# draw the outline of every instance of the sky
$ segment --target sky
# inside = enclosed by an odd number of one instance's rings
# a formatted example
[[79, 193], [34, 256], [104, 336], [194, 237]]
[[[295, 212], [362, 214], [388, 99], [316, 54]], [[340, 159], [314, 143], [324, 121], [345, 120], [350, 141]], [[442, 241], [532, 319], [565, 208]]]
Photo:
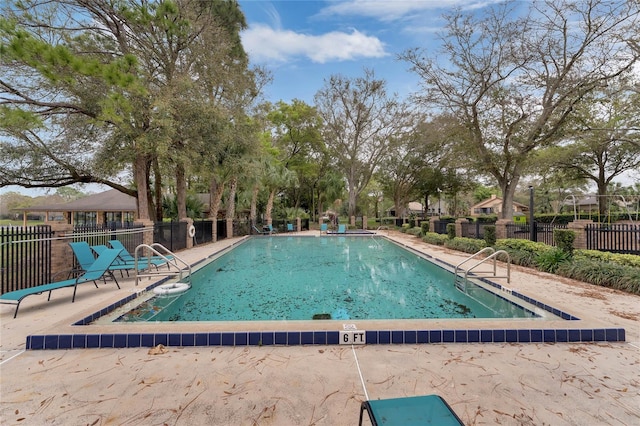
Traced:
[[386, 80], [388, 94], [396, 93], [403, 99], [418, 90], [418, 76], [409, 71], [409, 64], [398, 59], [398, 55], [408, 49], [423, 48], [433, 51], [438, 47], [438, 32], [442, 30], [444, 22], [442, 15], [457, 8], [478, 11], [498, 2], [498, 0], [347, 0], [329, 1], [304, 0], [238, 0], [247, 20], [248, 29], [241, 33], [243, 45], [253, 64], [263, 66], [272, 73], [273, 83], [264, 90], [266, 99], [273, 102], [298, 99], [312, 105], [314, 96], [329, 77], [337, 74], [351, 78], [363, 76], [365, 68], [373, 70], [377, 78]]

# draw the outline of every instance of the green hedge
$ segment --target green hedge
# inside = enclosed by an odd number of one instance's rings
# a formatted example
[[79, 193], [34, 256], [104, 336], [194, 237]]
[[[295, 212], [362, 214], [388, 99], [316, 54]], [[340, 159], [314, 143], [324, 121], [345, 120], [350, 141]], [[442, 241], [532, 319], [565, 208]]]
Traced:
[[447, 235], [440, 234], [432, 232], [428, 232], [423, 235], [422, 240], [427, 243], [429, 244], [438, 245], [442, 246], [448, 239]]
[[461, 251], [468, 253], [475, 253], [486, 247], [485, 241], [477, 239], [472, 238], [460, 237], [456, 237], [451, 239], [447, 238], [444, 243], [445, 247]]

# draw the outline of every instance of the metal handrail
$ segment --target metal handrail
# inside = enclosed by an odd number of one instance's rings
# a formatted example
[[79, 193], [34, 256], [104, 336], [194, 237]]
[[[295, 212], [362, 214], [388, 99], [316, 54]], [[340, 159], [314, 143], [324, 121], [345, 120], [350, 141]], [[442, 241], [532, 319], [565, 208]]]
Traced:
[[[504, 250], [495, 251], [492, 247], [486, 247], [470, 256], [456, 266], [454, 270], [454, 285], [460, 290], [466, 293], [466, 284], [468, 280], [468, 275], [473, 269], [489, 260], [493, 260], [493, 271], [484, 271], [484, 273], [492, 273], [492, 278], [506, 278], [508, 283], [510, 283], [510, 255]], [[461, 269], [461, 265], [475, 258], [481, 254], [490, 251], [490, 255], [482, 259], [464, 271], [464, 281], [460, 284], [458, 280], [459, 278], [458, 270]], [[497, 273], [496, 257], [501, 254], [505, 254], [507, 257], [507, 276], [498, 276]]]
[[[185, 267], [188, 272], [188, 277], [190, 280], [191, 274], [191, 265], [186, 262], [173, 253], [169, 249], [158, 243], [153, 243], [152, 245], [142, 244], [137, 246], [134, 253], [136, 276], [135, 285], [137, 286], [140, 279], [144, 277], [161, 276], [166, 276], [179, 274], [179, 280], [183, 281], [183, 274]], [[139, 252], [143, 249], [145, 249], [164, 260], [169, 268], [167, 272], [158, 271], [154, 272], [150, 271], [147, 273], [140, 273], [138, 268], [139, 256]], [[176, 268], [176, 271], [171, 271], [172, 266]], [[165, 253], [161, 253], [159, 249], [163, 250]], [[183, 265], [182, 268], [179, 263]]]
[[495, 253], [495, 249], [491, 247], [486, 247], [472, 255], [467, 258], [455, 266], [454, 273], [457, 277], [459, 267], [469, 261], [473, 259], [483, 253], [487, 251], [492, 251], [490, 252]]
[[[493, 259], [493, 278], [506, 278], [508, 283], [510, 283], [510, 255], [504, 250], [498, 250], [493, 253], [487, 257], [478, 262], [471, 267], [465, 271], [464, 277], [466, 282], [468, 273], [476, 267], [489, 260]], [[501, 254], [505, 254], [507, 257], [507, 276], [496, 276], [496, 257]]]

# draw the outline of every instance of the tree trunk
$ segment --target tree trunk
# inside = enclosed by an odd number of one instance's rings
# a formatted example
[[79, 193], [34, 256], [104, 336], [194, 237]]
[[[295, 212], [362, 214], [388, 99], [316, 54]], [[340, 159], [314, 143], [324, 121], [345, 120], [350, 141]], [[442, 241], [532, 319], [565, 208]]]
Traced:
[[237, 177], [234, 176], [231, 180], [227, 204], [226, 219], [235, 219], [235, 199], [237, 187]]
[[162, 221], [163, 217], [163, 204], [162, 195], [163, 197], [162, 188], [162, 178], [158, 160], [156, 156], [152, 162], [152, 166], [154, 174], [154, 179], [155, 211], [156, 209], [155, 220], [158, 221]]
[[257, 202], [259, 191], [259, 186], [255, 185], [252, 190], [252, 194], [250, 210], [250, 221], [252, 226], [256, 226], [257, 214]]
[[176, 180], [176, 199], [178, 220], [179, 222], [187, 220], [186, 195], [186, 184], [185, 171], [184, 167], [182, 163], [178, 163], [175, 170]]
[[147, 167], [147, 157], [141, 154], [136, 154], [134, 161], [134, 179], [137, 190], [137, 203], [138, 219], [143, 221], [147, 220], [151, 220], [149, 213], [148, 196]]
[[500, 219], [513, 220], [513, 205], [515, 189], [516, 189], [519, 178], [519, 176], [514, 178], [510, 181], [506, 181], [500, 182], [500, 188], [503, 194], [502, 207], [502, 211], [500, 215]]
[[218, 183], [215, 177], [212, 177], [210, 182], [209, 201], [210, 206], [209, 217], [212, 221], [212, 241], [215, 242], [217, 241], [217, 218], [224, 188], [224, 183]]
[[275, 189], [274, 189], [270, 191], [267, 204], [266, 207], [266, 213], [265, 211], [267, 225], [272, 223], [272, 212], [276, 191]]

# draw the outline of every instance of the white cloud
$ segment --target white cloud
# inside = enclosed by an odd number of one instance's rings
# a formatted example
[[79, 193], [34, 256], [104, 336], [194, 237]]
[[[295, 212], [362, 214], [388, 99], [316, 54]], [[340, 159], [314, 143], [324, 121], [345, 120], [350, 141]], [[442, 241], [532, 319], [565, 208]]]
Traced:
[[357, 16], [373, 18], [383, 21], [392, 21], [407, 17], [417, 13], [454, 8], [459, 7], [463, 10], [472, 10], [482, 8], [492, 4], [498, 3], [504, 0], [397, 0], [393, 1], [387, 0], [343, 0], [345, 1], [336, 2], [325, 8], [320, 12], [320, 16]]
[[378, 38], [366, 35], [354, 29], [350, 33], [335, 31], [319, 35], [311, 35], [298, 33], [288, 30], [275, 29], [263, 24], [255, 24], [241, 34], [244, 47], [254, 62], [277, 61], [285, 61], [299, 56], [303, 56], [317, 63], [324, 63], [332, 61], [345, 61], [364, 58], [377, 58], [387, 56], [384, 45]]

